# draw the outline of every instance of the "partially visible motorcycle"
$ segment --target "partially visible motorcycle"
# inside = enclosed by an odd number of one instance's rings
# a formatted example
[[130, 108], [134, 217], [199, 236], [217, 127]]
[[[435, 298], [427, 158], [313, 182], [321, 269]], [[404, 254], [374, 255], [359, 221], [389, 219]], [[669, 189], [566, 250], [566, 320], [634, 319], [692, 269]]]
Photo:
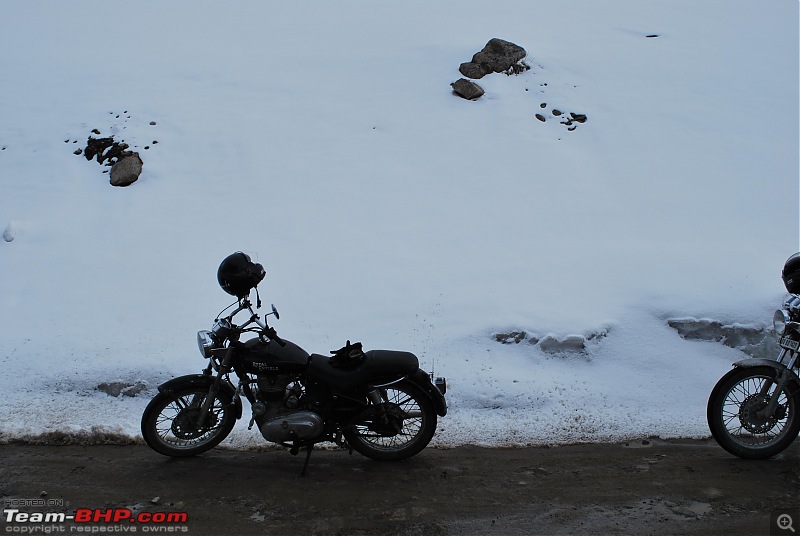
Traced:
[[776, 359], [751, 358], [734, 363], [734, 368], [722, 377], [711, 392], [707, 407], [708, 425], [715, 440], [727, 451], [742, 458], [759, 459], [771, 457], [783, 451], [797, 438], [800, 431], [800, 386], [798, 352], [800, 345], [800, 252], [791, 256], [784, 265], [782, 276], [786, 288], [790, 295], [773, 317], [774, 330], [779, 339], [781, 351]]
[[[293, 455], [306, 448], [307, 454], [301, 475], [305, 473], [314, 444], [330, 442], [377, 460], [401, 460], [415, 455], [427, 446], [436, 431], [438, 416], [446, 416], [446, 381], [420, 369], [417, 357], [411, 352], [381, 350], [363, 351], [360, 343], [346, 345], [329, 356], [309, 353], [290, 341], [284, 340], [256, 314], [250, 300], [251, 290], [256, 290], [256, 310], [262, 306], [257, 287], [267, 272], [244, 253], [238, 252], [228, 256], [220, 265], [217, 274], [219, 285], [238, 300], [219, 314], [211, 330], [198, 332], [199, 351], [208, 364], [201, 374], [181, 376], [158, 386], [158, 393], [147, 406], [142, 416], [141, 429], [144, 440], [155, 451], [168, 456], [192, 456], [211, 449], [225, 439], [243, 413], [242, 396], [249, 401], [252, 412], [249, 429], [255, 424], [265, 440], [288, 447]], [[236, 325], [233, 318], [244, 311], [248, 314], [244, 323]], [[280, 319], [275, 305], [267, 315]], [[247, 341], [239, 340], [247, 333], [255, 335]], [[235, 307], [227, 316], [221, 314]]]

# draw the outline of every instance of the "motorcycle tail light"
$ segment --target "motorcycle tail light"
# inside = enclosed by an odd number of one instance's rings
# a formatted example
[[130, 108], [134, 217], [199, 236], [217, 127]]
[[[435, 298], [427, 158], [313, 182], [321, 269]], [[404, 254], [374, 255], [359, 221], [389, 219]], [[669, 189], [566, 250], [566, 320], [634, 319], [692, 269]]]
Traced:
[[434, 382], [434, 384], [442, 394], [442, 395], [446, 394], [447, 389], [446, 380], [444, 377], [437, 377]]

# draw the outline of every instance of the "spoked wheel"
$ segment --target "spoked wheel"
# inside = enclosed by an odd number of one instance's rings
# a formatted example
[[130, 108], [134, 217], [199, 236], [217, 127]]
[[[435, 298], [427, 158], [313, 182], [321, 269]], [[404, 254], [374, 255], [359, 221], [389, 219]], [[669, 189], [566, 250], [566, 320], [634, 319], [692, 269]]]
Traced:
[[413, 456], [426, 447], [435, 433], [437, 422], [437, 416], [431, 402], [421, 390], [409, 382], [402, 382], [379, 390], [383, 400], [381, 404], [374, 405], [374, 414], [368, 419], [362, 420], [344, 431], [345, 438], [354, 449], [365, 456], [376, 460], [387, 461], [401, 460]]
[[743, 458], [767, 458], [780, 452], [790, 445], [800, 431], [800, 419], [797, 412], [800, 407], [800, 392], [794, 392], [790, 385], [786, 386], [778, 395], [777, 405], [772, 413], [768, 414], [764, 411], [775, 391], [776, 370], [770, 367], [753, 367], [751, 368], [735, 368], [722, 377], [713, 390], [709, 399], [707, 411], [708, 424], [714, 438], [728, 452]]
[[144, 412], [141, 425], [143, 437], [148, 445], [159, 453], [170, 456], [190, 456], [198, 454], [214, 447], [230, 433], [236, 420], [231, 399], [225, 393], [218, 393], [212, 403], [202, 425], [199, 424], [202, 404], [208, 394], [208, 387], [186, 387], [169, 394], [160, 393], [151, 400]]

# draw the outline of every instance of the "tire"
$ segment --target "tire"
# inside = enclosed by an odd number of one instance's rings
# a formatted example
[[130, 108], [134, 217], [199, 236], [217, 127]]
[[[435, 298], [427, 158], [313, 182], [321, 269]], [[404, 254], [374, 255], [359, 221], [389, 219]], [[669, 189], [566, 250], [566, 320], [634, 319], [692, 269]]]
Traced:
[[381, 461], [398, 461], [414, 456], [426, 447], [434, 435], [437, 424], [437, 416], [432, 403], [423, 391], [408, 381], [404, 381], [379, 390], [384, 400], [384, 410], [379, 412], [375, 418], [356, 423], [344, 430], [344, 436], [351, 447], [364, 456]]
[[[797, 437], [800, 430], [800, 391], [794, 382], [789, 382], [780, 393], [775, 413], [768, 419], [755, 415], [757, 411], [765, 406], [768, 395], [761, 395], [760, 390], [769, 382], [773, 382], [779, 373], [773, 367], [764, 367], [735, 368], [722, 377], [711, 392], [707, 408], [707, 418], [709, 427], [714, 438], [720, 446], [733, 455], [750, 459], [762, 459], [776, 455], [789, 446]], [[774, 392], [774, 387], [770, 387], [769, 396]]]
[[208, 387], [188, 386], [174, 390], [171, 394], [160, 393], [153, 398], [144, 411], [141, 424], [142, 435], [145, 441], [153, 450], [167, 456], [180, 457], [192, 456], [207, 451], [221, 442], [232, 430], [237, 420], [232, 400], [228, 394], [221, 392], [217, 393], [203, 428], [199, 430], [195, 423], [203, 400], [208, 394]]

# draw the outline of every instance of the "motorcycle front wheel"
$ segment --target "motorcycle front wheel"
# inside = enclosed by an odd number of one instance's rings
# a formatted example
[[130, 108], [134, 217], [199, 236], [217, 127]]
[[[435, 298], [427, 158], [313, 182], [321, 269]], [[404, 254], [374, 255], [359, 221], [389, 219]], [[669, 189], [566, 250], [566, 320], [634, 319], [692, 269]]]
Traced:
[[202, 403], [208, 395], [208, 387], [187, 386], [176, 390], [169, 394], [160, 393], [153, 398], [144, 411], [141, 424], [142, 435], [146, 443], [155, 451], [168, 456], [179, 457], [192, 456], [211, 449], [223, 440], [230, 433], [236, 422], [233, 405], [229, 395], [219, 392], [213, 401], [202, 425], [198, 425]]
[[707, 411], [708, 424], [712, 434], [717, 443], [730, 453], [743, 458], [760, 459], [771, 457], [781, 452], [796, 439], [800, 430], [800, 417], [798, 413], [800, 406], [800, 393], [793, 384], [786, 385], [779, 394], [776, 407], [770, 416], [762, 414], [775, 390], [776, 369], [766, 367], [735, 368], [722, 377], [713, 389], [708, 402]]
[[383, 402], [376, 406], [371, 418], [362, 420], [344, 430], [344, 435], [349, 445], [364, 456], [381, 461], [398, 461], [415, 455], [426, 447], [434, 435], [437, 424], [437, 415], [430, 400], [424, 392], [409, 382], [404, 381], [379, 390]]

